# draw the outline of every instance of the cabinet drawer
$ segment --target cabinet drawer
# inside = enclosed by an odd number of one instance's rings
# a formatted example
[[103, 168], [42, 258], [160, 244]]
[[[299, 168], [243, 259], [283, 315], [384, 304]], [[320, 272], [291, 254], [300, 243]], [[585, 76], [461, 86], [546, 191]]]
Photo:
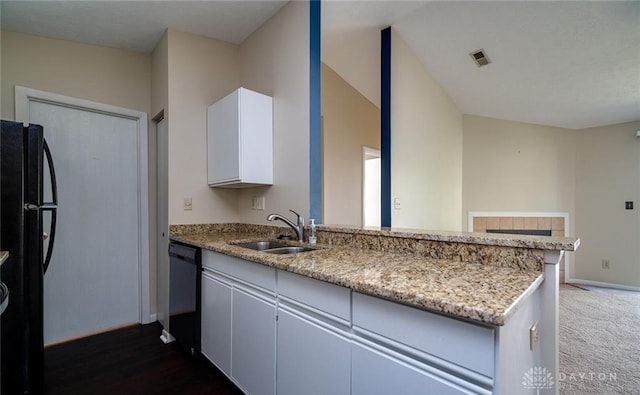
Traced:
[[433, 356], [436, 364], [445, 364], [452, 363], [451, 368], [455, 368], [455, 365], [468, 369], [488, 378], [494, 378], [494, 329], [462, 321], [392, 302], [353, 292], [353, 320], [354, 330], [362, 332], [365, 337], [367, 331], [382, 336], [375, 341], [393, 343], [394, 341]]
[[214, 270], [242, 281], [265, 289], [275, 293], [276, 286], [275, 273], [276, 269], [263, 265], [251, 262], [238, 258], [210, 251], [203, 251], [202, 261], [203, 267]]
[[351, 290], [343, 287], [284, 271], [278, 270], [278, 294], [294, 300], [295, 301], [338, 317], [349, 322], [351, 313]]
[[466, 382], [456, 377], [428, 366], [402, 357], [391, 351], [379, 350], [354, 341], [352, 349], [352, 366], [351, 395], [383, 395], [392, 394], [415, 395], [431, 394], [446, 395], [468, 395], [473, 394], [488, 395], [491, 391]]

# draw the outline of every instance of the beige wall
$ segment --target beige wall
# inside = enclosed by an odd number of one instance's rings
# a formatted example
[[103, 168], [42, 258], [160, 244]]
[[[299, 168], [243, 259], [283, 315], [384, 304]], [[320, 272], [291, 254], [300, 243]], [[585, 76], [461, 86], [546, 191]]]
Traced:
[[[242, 86], [273, 97], [274, 171], [274, 185], [269, 187], [253, 188], [239, 191], [239, 221], [249, 223], [267, 223], [266, 217], [269, 213], [274, 212], [292, 216], [287, 210], [293, 209], [308, 219], [309, 212], [309, 3], [295, 1], [287, 4], [274, 16], [248, 38], [240, 47], [240, 78]], [[251, 210], [251, 196], [266, 196], [266, 211]]]
[[[371, 27], [353, 27], [349, 29], [340, 29], [330, 32], [323, 28], [322, 39], [322, 61], [330, 67], [358, 91], [376, 106], [380, 108], [380, 60], [381, 34], [379, 26]], [[338, 2], [323, 2], [322, 7], [343, 6]], [[323, 17], [323, 23], [327, 22]]]
[[[569, 216], [567, 225], [571, 235], [576, 235], [574, 223], [575, 213], [576, 131], [567, 129], [530, 124], [469, 115], [464, 114], [463, 119], [463, 202], [462, 230], [467, 230], [467, 216], [470, 211], [514, 212], [566, 212]], [[566, 263], [571, 266], [575, 261], [572, 253], [568, 253], [569, 257]]]
[[463, 150], [464, 154], [463, 169], [463, 227], [466, 231], [466, 215], [470, 211], [569, 212], [571, 224], [574, 220], [575, 182], [576, 131], [572, 130], [468, 115], [463, 115]]
[[102, 103], [142, 111], [148, 113], [150, 109], [150, 67], [151, 59], [149, 55], [129, 51], [11, 32], [3, 31], [1, 36], [2, 68], [2, 119], [14, 120], [14, 86], [18, 85], [30, 88]]
[[[238, 46], [205, 37], [173, 30], [167, 32], [168, 60], [168, 105], [167, 109], [168, 119], [169, 161], [168, 177], [169, 189], [169, 224], [237, 222], [237, 191], [233, 190], [207, 187], [206, 129], [206, 113], [207, 107], [240, 86], [239, 63], [239, 51]], [[192, 197], [192, 211], [183, 211], [183, 197]]]
[[362, 225], [363, 146], [380, 149], [380, 109], [350, 85], [328, 66], [323, 63], [322, 70], [323, 151], [323, 223], [334, 224]]
[[[168, 64], [169, 60], [168, 55], [168, 37], [169, 31], [167, 30], [161, 39], [156, 45], [151, 55], [151, 86], [150, 90], [151, 98], [151, 110], [150, 117], [153, 118], [161, 111], [167, 109], [168, 105], [168, 97], [169, 93], [168, 86]], [[165, 113], [165, 117], [169, 116]]]
[[[640, 287], [640, 175], [640, 140], [636, 135], [636, 131], [640, 130], [640, 121], [581, 130], [577, 132], [576, 217], [575, 234], [581, 238], [582, 243], [576, 254], [575, 277], [580, 279]], [[634, 210], [624, 210], [624, 201], [634, 201]], [[606, 270], [602, 268], [602, 259], [610, 260], [610, 269]]]
[[462, 195], [462, 115], [455, 105], [404, 42], [396, 31], [392, 31], [391, 88], [391, 185], [392, 200], [398, 197], [401, 201], [401, 209], [392, 209], [392, 226], [400, 228], [419, 228], [445, 230], [460, 230]]

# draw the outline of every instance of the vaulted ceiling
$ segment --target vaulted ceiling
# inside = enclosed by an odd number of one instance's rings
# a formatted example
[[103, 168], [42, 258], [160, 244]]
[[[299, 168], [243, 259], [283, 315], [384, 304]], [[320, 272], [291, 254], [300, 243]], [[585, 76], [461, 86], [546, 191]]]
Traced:
[[[469, 2], [383, 1], [323, 1], [323, 47], [323, 60], [372, 101], [379, 105], [378, 77], [379, 60], [374, 56], [358, 56], [358, 48], [349, 48], [348, 43], [379, 46], [379, 29], [391, 25], [414, 52], [463, 113], [531, 123], [578, 129], [637, 120], [640, 114], [640, 1], [587, 2], [577, 1], [473, 1]], [[239, 44], [287, 3], [283, 1], [3, 1], [1, 5], [1, 29], [149, 53], [168, 27]], [[469, 53], [482, 47], [493, 63], [479, 69], [471, 60]], [[372, 72], [350, 72], [374, 67]]]

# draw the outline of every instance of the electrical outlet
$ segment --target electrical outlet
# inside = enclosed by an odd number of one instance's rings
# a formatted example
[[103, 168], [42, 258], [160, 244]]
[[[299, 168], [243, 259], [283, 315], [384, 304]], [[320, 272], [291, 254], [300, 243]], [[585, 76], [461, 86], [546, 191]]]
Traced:
[[192, 198], [190, 197], [184, 197], [183, 202], [183, 210], [186, 211], [192, 211]]
[[533, 323], [529, 329], [530, 349], [531, 350], [533, 350], [535, 346], [539, 339], [538, 325], [537, 321]]
[[605, 269], [610, 269], [610, 260], [606, 259], [603, 259], [602, 262], [602, 268]]
[[252, 199], [252, 204], [251, 208], [254, 210], [258, 210], [263, 211], [265, 210], [265, 197], [263, 196], [253, 196]]

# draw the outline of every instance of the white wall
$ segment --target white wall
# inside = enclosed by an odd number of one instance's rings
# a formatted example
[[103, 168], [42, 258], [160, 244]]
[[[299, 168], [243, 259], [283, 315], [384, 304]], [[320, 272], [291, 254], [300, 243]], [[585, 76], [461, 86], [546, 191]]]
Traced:
[[447, 230], [461, 230], [462, 182], [462, 115], [452, 101], [432, 77], [396, 31], [392, 29], [391, 90], [391, 189], [392, 199], [400, 197], [402, 209], [392, 209], [392, 226], [396, 228], [417, 228]]
[[[309, 213], [309, 20], [309, 3], [293, 1], [287, 4], [274, 16], [248, 38], [240, 47], [240, 79], [242, 86], [273, 97], [274, 113], [273, 124], [274, 142], [274, 186], [255, 188], [239, 191], [238, 212], [237, 220], [247, 223], [267, 223], [266, 216], [273, 211], [293, 217], [287, 210], [293, 209], [308, 219]], [[266, 197], [266, 211], [251, 210], [251, 196], [262, 196]]]
[[323, 126], [323, 223], [362, 226], [363, 197], [363, 146], [380, 149], [380, 109], [350, 85], [328, 66], [322, 63], [322, 104]]
[[[581, 238], [582, 243], [576, 254], [575, 277], [580, 279], [640, 287], [640, 138], [636, 137], [636, 131], [640, 130], [640, 121], [581, 130], [577, 132], [576, 213], [576, 221], [575, 234]], [[624, 201], [634, 201], [634, 210], [625, 210]], [[602, 259], [609, 259], [611, 268], [607, 270], [602, 268]]]
[[569, 212], [570, 222], [574, 221], [575, 181], [576, 131], [567, 129], [494, 119], [464, 114], [463, 119], [463, 226], [466, 230], [466, 214], [471, 211]]
[[[240, 77], [239, 48], [235, 45], [201, 36], [169, 29], [168, 33], [168, 107], [166, 111], [168, 118], [169, 162], [169, 224], [182, 224], [233, 222], [238, 220], [237, 191], [233, 190], [207, 187], [206, 129], [206, 111], [208, 106], [240, 86]], [[192, 211], [183, 211], [183, 200], [186, 196], [192, 198]]]

